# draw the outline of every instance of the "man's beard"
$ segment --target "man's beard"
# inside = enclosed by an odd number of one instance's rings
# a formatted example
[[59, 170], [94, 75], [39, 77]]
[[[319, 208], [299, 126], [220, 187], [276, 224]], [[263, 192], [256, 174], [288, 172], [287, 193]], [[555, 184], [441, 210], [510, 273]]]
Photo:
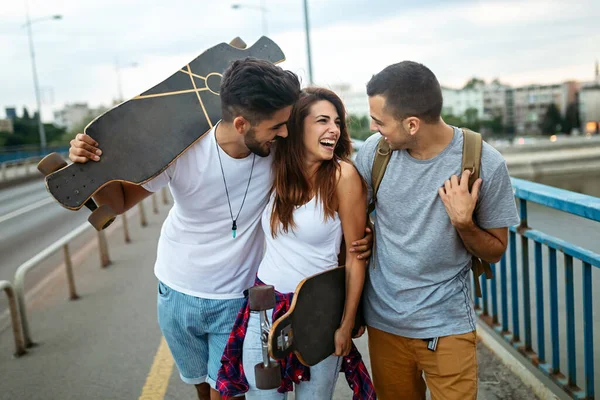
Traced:
[[270, 148], [269, 148], [257, 141], [256, 137], [256, 133], [254, 128], [250, 128], [246, 134], [244, 140], [247, 147], [251, 152], [261, 157], [266, 157], [270, 155]]

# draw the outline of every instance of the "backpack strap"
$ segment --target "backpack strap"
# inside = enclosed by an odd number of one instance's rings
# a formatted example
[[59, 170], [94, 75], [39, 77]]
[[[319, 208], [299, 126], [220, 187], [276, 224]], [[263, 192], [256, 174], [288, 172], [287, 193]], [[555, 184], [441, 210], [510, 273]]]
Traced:
[[370, 265], [371, 267], [375, 268], [375, 262], [376, 234], [374, 224], [371, 215], [375, 209], [377, 198], [377, 193], [380, 185], [383, 178], [392, 153], [389, 145], [382, 136], [378, 143], [372, 167], [371, 182], [372, 192], [371, 201], [367, 209], [367, 224], [373, 234], [373, 240], [372, 253]]
[[391, 150], [389, 145], [382, 136], [378, 143], [372, 168], [371, 180], [372, 192], [372, 198], [368, 208], [368, 213], [369, 215], [374, 211], [377, 198], [377, 193], [381, 182], [383, 178], [388, 164], [391, 157]]
[[[480, 134], [465, 128], [461, 128], [463, 135], [463, 151], [461, 173], [468, 169], [471, 171], [468, 186], [470, 192], [475, 181], [480, 177], [481, 161], [481, 157], [483, 141]], [[482, 297], [481, 285], [479, 277], [484, 273], [487, 280], [494, 277], [489, 263], [477, 257], [472, 256], [472, 268], [474, 279], [475, 292], [477, 297]]]

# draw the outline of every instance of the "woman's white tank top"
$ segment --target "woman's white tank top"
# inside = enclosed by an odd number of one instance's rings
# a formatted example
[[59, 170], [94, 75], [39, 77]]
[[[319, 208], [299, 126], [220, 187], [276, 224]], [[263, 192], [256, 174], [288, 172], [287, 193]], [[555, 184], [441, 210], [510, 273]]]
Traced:
[[258, 278], [266, 284], [273, 285], [278, 292], [285, 293], [294, 292], [299, 282], [310, 276], [338, 266], [338, 258], [343, 234], [340, 220], [336, 211], [333, 218], [325, 218], [321, 201], [315, 196], [306, 204], [296, 208], [293, 215], [295, 225], [295, 229], [288, 229], [287, 234], [280, 229], [274, 239], [270, 226], [272, 209], [274, 204], [274, 195], [272, 195], [268, 204], [263, 213], [261, 221], [265, 235], [266, 247], [265, 255], [258, 269]]

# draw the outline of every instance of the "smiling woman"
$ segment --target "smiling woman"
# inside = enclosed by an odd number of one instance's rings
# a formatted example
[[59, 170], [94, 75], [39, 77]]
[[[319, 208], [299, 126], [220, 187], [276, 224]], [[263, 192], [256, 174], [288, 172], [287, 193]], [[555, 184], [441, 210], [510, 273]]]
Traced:
[[[288, 138], [278, 143], [274, 156], [274, 181], [269, 201], [261, 217], [261, 223], [266, 242], [265, 254], [258, 268], [256, 285], [273, 285], [279, 299], [272, 319], [290, 310], [291, 300], [301, 281], [311, 276], [336, 269], [340, 263], [340, 255], [345, 265], [345, 300], [342, 317], [331, 337], [335, 345], [335, 353], [324, 359], [318, 359], [310, 366], [310, 381], [305, 381], [308, 374], [300, 373], [300, 361], [294, 354], [291, 361], [292, 369], [301, 375], [295, 386], [296, 400], [331, 399], [340, 368], [346, 372], [346, 377], [355, 394], [355, 398], [374, 399], [374, 391], [358, 352], [352, 342], [352, 333], [365, 276], [365, 259], [350, 252], [350, 246], [342, 247], [343, 240], [350, 243], [362, 238], [366, 224], [366, 186], [350, 159], [352, 147], [345, 120], [346, 115], [343, 103], [335, 93], [327, 89], [310, 87], [304, 90], [293, 107], [288, 122]], [[263, 390], [265, 377], [254, 373], [256, 364], [262, 360], [262, 350], [254, 345], [259, 342], [259, 314], [244, 312], [249, 306], [245, 305], [239, 315], [248, 315], [247, 324], [236, 325], [226, 348], [217, 384], [222, 390], [221, 395], [233, 396], [246, 392], [247, 400], [266, 399], [283, 399], [284, 395], [275, 389]], [[283, 390], [288, 391], [292, 387], [290, 375], [281, 376]], [[246, 376], [249, 387], [238, 385], [240, 375]]]

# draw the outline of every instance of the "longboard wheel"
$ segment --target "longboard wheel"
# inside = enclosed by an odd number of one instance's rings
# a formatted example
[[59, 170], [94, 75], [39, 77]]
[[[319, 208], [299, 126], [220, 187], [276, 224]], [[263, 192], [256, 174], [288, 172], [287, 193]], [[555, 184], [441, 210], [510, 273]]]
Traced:
[[279, 363], [275, 362], [270, 362], [268, 367], [265, 367], [263, 363], [256, 364], [255, 368], [256, 388], [263, 390], [277, 389], [281, 384], [281, 369]]
[[37, 168], [45, 177], [67, 166], [68, 165], [62, 157], [57, 153], [51, 153], [45, 157], [38, 163]]
[[109, 205], [104, 204], [100, 206], [95, 210], [91, 214], [88, 220], [94, 228], [98, 231], [104, 230], [113, 223], [117, 215]]
[[276, 303], [275, 298], [275, 294], [273, 285], [266, 285], [264, 286], [256, 286], [249, 289], [249, 305], [251, 310], [256, 311], [260, 311], [272, 309], [274, 308]]

